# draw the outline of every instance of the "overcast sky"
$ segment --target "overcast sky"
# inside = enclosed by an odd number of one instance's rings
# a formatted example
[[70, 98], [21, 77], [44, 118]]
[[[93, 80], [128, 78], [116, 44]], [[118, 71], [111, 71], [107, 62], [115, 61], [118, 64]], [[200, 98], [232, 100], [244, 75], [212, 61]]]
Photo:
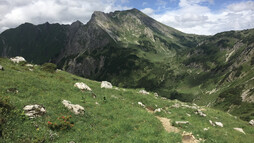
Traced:
[[233, 30], [238, 30], [254, 28], [254, 0], [0, 0], [0, 32], [10, 28], [16, 27], [25, 22], [29, 22], [35, 24], [39, 24], [47, 22], [69, 24], [77, 20], [79, 20], [85, 23], [91, 18], [91, 14], [95, 11], [111, 12], [117, 10], [124, 10], [134, 8], [138, 9], [157, 20], [169, 26], [173, 27], [186, 33], [204, 34], [209, 35], [224, 31]]

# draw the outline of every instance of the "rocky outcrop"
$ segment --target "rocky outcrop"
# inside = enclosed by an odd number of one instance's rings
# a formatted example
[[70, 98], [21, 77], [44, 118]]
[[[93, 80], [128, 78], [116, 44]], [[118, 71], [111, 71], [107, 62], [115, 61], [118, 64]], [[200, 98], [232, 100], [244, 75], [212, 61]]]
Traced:
[[92, 91], [92, 89], [84, 83], [82, 82], [78, 82], [74, 84], [74, 87], [78, 87], [76, 88], [83, 90]]
[[84, 114], [84, 107], [81, 106], [77, 104], [71, 104], [71, 102], [66, 100], [64, 100], [63, 99], [62, 104], [64, 104], [64, 106], [73, 112], [75, 113], [73, 114]]
[[112, 87], [113, 87], [111, 83], [107, 81], [102, 81], [101, 84], [101, 88], [105, 88], [112, 89]]
[[24, 58], [20, 56], [15, 56], [17, 57], [11, 58], [9, 59], [14, 63], [26, 62], [25, 58]]
[[249, 123], [250, 125], [254, 126], [254, 119], [252, 120], [250, 120]]
[[30, 118], [40, 117], [41, 116], [45, 114], [46, 113], [46, 109], [40, 105], [34, 104], [36, 105], [26, 105], [23, 109], [25, 113], [25, 115], [29, 117]]

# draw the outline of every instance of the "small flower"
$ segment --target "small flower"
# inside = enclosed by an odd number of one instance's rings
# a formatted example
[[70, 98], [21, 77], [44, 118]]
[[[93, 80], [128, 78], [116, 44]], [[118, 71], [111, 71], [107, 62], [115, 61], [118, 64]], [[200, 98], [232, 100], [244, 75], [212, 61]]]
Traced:
[[49, 124], [51, 125], [52, 124], [49, 120], [48, 123]]

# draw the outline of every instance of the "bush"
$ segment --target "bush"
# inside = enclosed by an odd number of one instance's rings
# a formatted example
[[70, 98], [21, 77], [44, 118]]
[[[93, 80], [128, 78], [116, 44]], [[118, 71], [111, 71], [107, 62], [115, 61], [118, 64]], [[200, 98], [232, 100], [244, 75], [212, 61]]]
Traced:
[[52, 130], [62, 130], [71, 129], [74, 125], [74, 124], [71, 120], [72, 116], [63, 116], [58, 118], [57, 119], [57, 120], [53, 122], [48, 121], [48, 123], [47, 123], [49, 128]]
[[51, 63], [44, 63], [41, 68], [44, 72], [45, 71], [53, 73], [56, 71], [57, 67], [55, 64]]

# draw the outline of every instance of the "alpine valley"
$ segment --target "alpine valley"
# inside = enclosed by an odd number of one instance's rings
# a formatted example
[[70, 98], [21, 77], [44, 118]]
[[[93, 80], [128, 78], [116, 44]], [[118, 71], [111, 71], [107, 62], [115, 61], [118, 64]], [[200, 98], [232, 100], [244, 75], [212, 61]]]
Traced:
[[[195, 123], [186, 125], [175, 125], [182, 130], [193, 131], [193, 135], [198, 139], [198, 133], [203, 142], [245, 142], [244, 137], [230, 138], [235, 135], [229, 128], [225, 129], [231, 135], [227, 138], [220, 137], [220, 133], [212, 129], [206, 134], [200, 133], [207, 124], [197, 125], [202, 119], [196, 119], [195, 114], [188, 117], [183, 117], [190, 109], [181, 110], [177, 113], [164, 108], [168, 103], [174, 105], [179, 102], [183, 105], [197, 105], [204, 108], [209, 113], [211, 117], [217, 114], [226, 122], [239, 125], [247, 131], [246, 136], [247, 142], [253, 140], [254, 129], [247, 123], [254, 119], [254, 29], [223, 32], [210, 36], [187, 34], [160, 23], [136, 9], [106, 13], [96, 11], [85, 25], [78, 20], [70, 25], [52, 24], [47, 23], [36, 25], [25, 23], [15, 28], [6, 30], [0, 34], [0, 63], [6, 70], [0, 72], [0, 94], [5, 94], [10, 85], [16, 85], [24, 92], [23, 85], [26, 79], [24, 77], [16, 82], [14, 78], [9, 80], [9, 76], [28, 76], [30, 71], [23, 65], [16, 66], [6, 59], [17, 56], [23, 56], [29, 63], [41, 65], [45, 63], [54, 63], [61, 72], [52, 74], [41, 70], [40, 66], [34, 68], [31, 77], [44, 79], [31, 81], [29, 85], [38, 85], [39, 89], [33, 88], [31, 93], [41, 95], [45, 89], [47, 95], [51, 93], [46, 87], [53, 85], [51, 88], [55, 90], [55, 94], [60, 96], [61, 92], [60, 88], [67, 87], [61, 90], [70, 94], [83, 94], [70, 87], [70, 91], [66, 91], [70, 81], [72, 87], [74, 81], [81, 80], [90, 84], [95, 90], [99, 81], [108, 81], [122, 90], [106, 91], [105, 93], [98, 88], [97, 98], [105, 96], [113, 101], [122, 100], [112, 104], [118, 108], [127, 107], [136, 115], [143, 114], [146, 118], [150, 118], [150, 114], [140, 109], [131, 107], [140, 100], [150, 107], [145, 109], [152, 112], [159, 106], [166, 112], [156, 113], [158, 119], [158, 115], [168, 116], [175, 121], [189, 119]], [[128, 121], [125, 126], [120, 126], [121, 122], [116, 122], [123, 130], [113, 128], [109, 130], [117, 130], [117, 134], [112, 131], [105, 137], [98, 138], [87, 133], [87, 142], [111, 142], [108, 137], [117, 138], [113, 142], [184, 142], [179, 135], [161, 133], [158, 128], [149, 129], [161, 139], [154, 138], [147, 132], [141, 136], [149, 135], [147, 139], [137, 136], [120, 138], [126, 130], [133, 131], [143, 127], [134, 125], [130, 127]], [[97, 123], [105, 126], [110, 123], [87, 120], [93, 117], [92, 111], [87, 113], [85, 108], [87, 127], [83, 129], [76, 128], [82, 132], [91, 131], [94, 125], [94, 130], [98, 130]], [[144, 95], [137, 95], [136, 88], [159, 94], [159, 99]], [[10, 97], [20, 107], [24, 106], [22, 99], [35, 101], [30, 94], [23, 95], [18, 104], [18, 97]], [[113, 109], [102, 100], [99, 106], [107, 111]], [[84, 105], [89, 110], [94, 99], [89, 97]], [[113, 120], [119, 109], [114, 112], [110, 112], [108, 116]], [[97, 115], [105, 115], [96, 107], [93, 112]], [[143, 119], [134, 118], [131, 120], [144, 124]], [[49, 97], [54, 103], [61, 102], [58, 98]], [[11, 74], [2, 74], [11, 68]], [[58, 138], [52, 141], [67, 142]], [[74, 136], [80, 142], [85, 139]], [[126, 117], [132, 114], [125, 110]], [[183, 118], [176, 119], [172, 116], [178, 116]], [[79, 102], [73, 95], [73, 101]], [[77, 124], [83, 120], [76, 119]], [[173, 140], [163, 140], [167, 137]], [[43, 140], [50, 141], [49, 137]], [[45, 97], [43, 101], [47, 105]], [[173, 113], [166, 115], [168, 111]], [[63, 93], [65, 98], [69, 97]], [[129, 88], [126, 92], [124, 88]], [[124, 119], [124, 116], [118, 118]]]

